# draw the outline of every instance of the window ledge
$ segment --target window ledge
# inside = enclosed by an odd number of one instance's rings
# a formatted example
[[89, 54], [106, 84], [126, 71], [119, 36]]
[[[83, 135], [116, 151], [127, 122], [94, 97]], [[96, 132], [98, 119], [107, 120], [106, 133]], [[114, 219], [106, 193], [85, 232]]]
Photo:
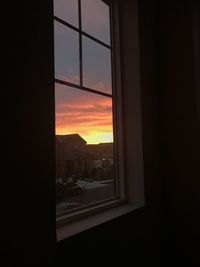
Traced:
[[111, 220], [135, 210], [142, 207], [143, 205], [124, 204], [119, 206], [118, 206], [102, 212], [74, 222], [68, 223], [67, 225], [61, 226], [57, 228], [57, 241], [60, 241], [74, 235], [91, 228]]

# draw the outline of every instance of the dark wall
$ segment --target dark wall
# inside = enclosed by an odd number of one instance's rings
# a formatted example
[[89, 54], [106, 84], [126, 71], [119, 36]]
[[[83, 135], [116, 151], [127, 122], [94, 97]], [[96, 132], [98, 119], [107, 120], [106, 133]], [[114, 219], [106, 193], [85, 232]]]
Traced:
[[165, 240], [166, 248], [166, 258], [170, 266], [186, 264], [188, 266], [200, 266], [199, 249], [200, 231], [199, 227], [200, 223], [200, 170], [199, 166], [200, 160], [199, 153], [200, 149], [199, 98], [199, 38], [199, 5], [198, 1], [166, 1], [161, 3], [160, 8], [160, 89], [162, 93], [163, 114], [162, 118], [163, 156], [163, 169], [165, 185], [165, 210], [166, 236]]
[[18, 266], [23, 267], [50, 266], [52, 252], [55, 246], [55, 227], [54, 160], [54, 108], [53, 59], [53, 46], [52, 1], [27, 1], [9, 4], [5, 2], [1, 12], [5, 16], [2, 25], [2, 42], [3, 46], [1, 59], [2, 69], [1, 106], [2, 110], [1, 114], [2, 124], [1, 130], [2, 138], [1, 152], [3, 157], [1, 167], [2, 180], [1, 191], [2, 200], [1, 219], [3, 225], [1, 229], [1, 246], [4, 256], [1, 260], [3, 266]]

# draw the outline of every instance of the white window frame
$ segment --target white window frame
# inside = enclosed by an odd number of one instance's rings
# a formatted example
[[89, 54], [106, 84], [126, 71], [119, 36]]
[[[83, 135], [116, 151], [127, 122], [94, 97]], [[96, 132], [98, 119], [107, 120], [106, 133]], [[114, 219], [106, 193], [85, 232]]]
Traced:
[[[131, 12], [131, 16], [127, 17], [125, 14], [130, 7], [124, 4], [124, 8], [119, 15], [119, 0], [115, 0], [112, 5], [113, 31], [114, 59], [116, 60], [113, 63], [115, 75], [114, 88], [115, 86], [114, 114], [116, 122], [114, 128], [117, 134], [117, 156], [116, 160], [118, 169], [119, 199], [114, 199], [108, 202], [102, 203], [58, 217], [56, 220], [57, 224], [57, 241], [61, 240], [123, 215], [145, 205], [144, 194], [143, 163], [142, 148], [141, 106], [140, 92], [139, 51], [138, 23], [137, 8], [137, 1], [135, 0], [130, 4], [132, 8]], [[127, 23], [131, 23], [131, 30], [126, 28]], [[120, 37], [123, 42], [123, 48], [120, 47]], [[123, 34], [118, 33], [120, 28]], [[120, 15], [124, 16], [122, 21]], [[132, 37], [129, 39], [130, 31]]]

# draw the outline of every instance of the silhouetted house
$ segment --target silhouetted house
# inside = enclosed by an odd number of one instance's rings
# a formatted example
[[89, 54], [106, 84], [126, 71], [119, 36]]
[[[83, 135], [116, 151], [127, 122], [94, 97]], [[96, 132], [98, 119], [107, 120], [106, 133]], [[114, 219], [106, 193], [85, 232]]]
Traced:
[[114, 153], [113, 149], [114, 151], [113, 143], [102, 143], [98, 144], [92, 144], [86, 145], [84, 146], [84, 150], [90, 153], [94, 156], [94, 167], [95, 171], [93, 173], [95, 178], [98, 179], [113, 179], [114, 177], [114, 159], [113, 157]]
[[75, 175], [85, 176], [90, 174], [94, 168], [94, 156], [90, 153], [84, 150], [84, 146], [86, 145], [86, 142], [80, 135], [76, 134], [70, 134], [68, 135], [56, 135], [56, 179], [60, 178], [64, 180], [67, 180], [70, 176]]
[[91, 144], [87, 145], [87, 143], [80, 135], [76, 134], [71, 134], [67, 135], [56, 135], [56, 181], [67, 181], [73, 175], [79, 176], [83, 178], [102, 179], [112, 179], [114, 175], [113, 150], [113, 143], [109, 143]]
[[89, 144], [84, 147], [84, 150], [89, 152], [94, 156], [96, 160], [105, 159], [109, 160], [109, 161], [113, 162], [113, 143], [102, 143], [98, 144]]

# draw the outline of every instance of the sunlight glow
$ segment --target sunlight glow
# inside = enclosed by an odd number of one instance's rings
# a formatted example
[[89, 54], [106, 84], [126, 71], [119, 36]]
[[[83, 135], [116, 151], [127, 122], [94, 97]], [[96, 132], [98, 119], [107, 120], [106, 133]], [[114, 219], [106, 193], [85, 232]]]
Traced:
[[113, 136], [112, 127], [106, 127], [111, 129], [108, 129], [108, 131], [103, 131], [103, 128], [105, 129], [105, 127], [98, 127], [95, 132], [93, 128], [93, 131], [91, 132], [80, 128], [75, 130], [67, 129], [67, 127], [64, 127], [56, 128], [56, 134], [58, 135], [62, 135], [78, 133], [87, 143], [87, 144], [91, 144], [108, 143], [113, 142]]
[[102, 96], [83, 91], [78, 90], [58, 84], [56, 84], [55, 96], [56, 96], [56, 115], [55, 119], [56, 123], [55, 128], [57, 135], [78, 134], [89, 144], [95, 144], [109, 142], [113, 142], [113, 134], [112, 103], [112, 99]]

